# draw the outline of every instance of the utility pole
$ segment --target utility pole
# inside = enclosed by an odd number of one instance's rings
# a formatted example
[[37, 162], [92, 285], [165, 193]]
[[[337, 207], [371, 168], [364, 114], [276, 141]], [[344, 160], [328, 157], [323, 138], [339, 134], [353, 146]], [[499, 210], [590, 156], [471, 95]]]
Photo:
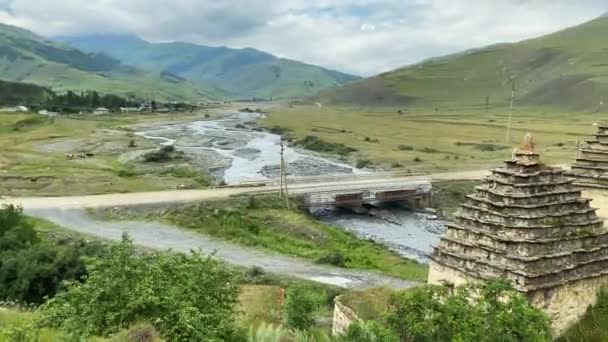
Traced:
[[508, 123], [506, 137], [506, 143], [509, 144], [510, 142], [510, 134], [512, 118], [513, 109], [514, 105], [515, 89], [515, 83], [516, 82], [512, 81], [512, 90], [511, 94], [510, 105]]
[[284, 145], [282, 140], [280, 146], [281, 147], [280, 152], [281, 156], [280, 157], [280, 197], [284, 199], [287, 208], [289, 208], [289, 198], [287, 180], [287, 173], [286, 166], [284, 158]]

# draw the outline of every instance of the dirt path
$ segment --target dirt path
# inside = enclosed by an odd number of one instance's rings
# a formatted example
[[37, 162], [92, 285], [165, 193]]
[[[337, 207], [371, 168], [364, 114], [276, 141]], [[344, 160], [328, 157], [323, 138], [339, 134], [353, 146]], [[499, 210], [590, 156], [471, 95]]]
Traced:
[[30, 209], [26, 208], [26, 214], [34, 216], [44, 218], [68, 229], [93, 236], [116, 241], [120, 240], [124, 232], [133, 239], [135, 244], [145, 247], [164, 250], [168, 249], [185, 252], [195, 249], [199, 249], [208, 254], [214, 253], [215, 256], [231, 264], [244, 267], [258, 266], [269, 272], [318, 282], [348, 288], [362, 289], [380, 286], [388, 286], [394, 288], [406, 288], [418, 285], [418, 283], [381, 275], [371, 272], [345, 269], [315, 264], [308, 261], [237, 245], [173, 226], [155, 222], [129, 221], [102, 221], [92, 218], [82, 209]]

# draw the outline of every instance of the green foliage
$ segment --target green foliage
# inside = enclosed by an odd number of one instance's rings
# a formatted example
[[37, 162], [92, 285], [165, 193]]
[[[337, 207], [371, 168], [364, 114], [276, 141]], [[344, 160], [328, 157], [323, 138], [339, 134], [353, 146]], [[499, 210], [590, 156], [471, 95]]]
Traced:
[[373, 321], [361, 322], [357, 322], [349, 326], [345, 334], [339, 338], [340, 341], [349, 342], [399, 342], [400, 340], [398, 336], [393, 331], [377, 321], [371, 320]]
[[608, 341], [608, 331], [606, 328], [608, 325], [608, 292], [604, 288], [599, 294], [598, 300], [596, 304], [588, 309], [586, 313], [579, 322], [566, 331], [559, 341], [564, 342], [595, 341]]
[[322, 256], [318, 259], [316, 261], [317, 263], [322, 264], [328, 264], [333, 265], [339, 267], [345, 267], [345, 258], [343, 254], [338, 251], [334, 251], [336, 252], [331, 252]]
[[136, 322], [146, 322], [155, 326], [166, 339], [173, 341], [218, 341], [230, 338], [235, 331], [234, 321], [235, 307], [238, 297], [238, 288], [235, 283], [233, 274], [217, 260], [193, 251], [190, 255], [155, 252], [136, 256], [132, 242], [126, 236], [122, 242], [111, 247], [109, 253], [95, 260], [88, 268], [89, 274], [85, 283], [71, 283], [67, 290], [49, 301], [41, 308], [42, 324], [59, 328], [74, 339], [94, 335], [107, 336], [117, 332]]
[[356, 167], [360, 169], [369, 167], [373, 166], [373, 162], [371, 160], [361, 159], [363, 160], [358, 160], [356, 164]]
[[167, 162], [172, 160], [179, 156], [175, 156], [176, 148], [172, 145], [168, 145], [160, 147], [158, 150], [146, 153], [143, 157], [145, 162], [154, 162], [158, 163]]
[[44, 116], [33, 116], [19, 121], [14, 124], [13, 129], [15, 131], [22, 131], [32, 127], [39, 126], [45, 124], [49, 122], [48, 118]]
[[352, 148], [340, 143], [333, 143], [327, 142], [315, 136], [307, 136], [300, 140], [296, 141], [296, 145], [306, 149], [318, 152], [334, 154], [345, 156], [357, 151], [355, 148]]
[[7, 206], [0, 210], [0, 300], [7, 300], [22, 303], [40, 304], [48, 297], [52, 297], [64, 288], [64, 281], [81, 281], [86, 274], [83, 258], [95, 256], [103, 253], [103, 247], [96, 243], [88, 243], [78, 240], [67, 240], [57, 239], [50, 241], [40, 239], [33, 227], [22, 213], [21, 209], [13, 206]]
[[478, 341], [482, 342], [509, 341], [551, 341], [550, 330], [548, 318], [538, 309], [531, 306], [526, 298], [507, 283], [497, 282], [457, 287], [452, 295], [447, 287], [435, 286], [420, 287], [393, 297], [385, 321], [402, 339], [410, 341]]
[[43, 101], [52, 95], [52, 91], [46, 88], [31, 84], [15, 82], [0, 81], [0, 104], [5, 105], [20, 105], [26, 103], [38, 103]]
[[302, 330], [307, 330], [315, 324], [315, 316], [314, 314], [321, 305], [322, 299], [308, 288], [301, 285], [295, 285], [287, 288], [286, 298], [284, 308], [285, 321], [287, 325], [295, 329]]

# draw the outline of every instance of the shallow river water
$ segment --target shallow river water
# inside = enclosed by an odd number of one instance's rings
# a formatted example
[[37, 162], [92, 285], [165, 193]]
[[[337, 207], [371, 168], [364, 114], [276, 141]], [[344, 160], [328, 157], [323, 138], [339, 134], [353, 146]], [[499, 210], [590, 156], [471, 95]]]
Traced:
[[[219, 120], [196, 121], [191, 123], [147, 128], [136, 134], [157, 141], [163, 145], [174, 145], [187, 153], [189, 157], [227, 184], [234, 185], [246, 182], [274, 179], [279, 177], [280, 149], [281, 136], [256, 130], [246, 124], [260, 118], [260, 114], [244, 113], [235, 113]], [[403, 256], [425, 262], [433, 244], [437, 242], [442, 231], [442, 222], [433, 220], [427, 215], [393, 207], [374, 211], [374, 215], [362, 215], [340, 210], [324, 210], [313, 212], [321, 221], [350, 231], [362, 238], [370, 239], [385, 245]], [[326, 176], [355, 173], [367, 173], [346, 164], [326, 159], [309, 152], [285, 146], [285, 158], [289, 176]]]

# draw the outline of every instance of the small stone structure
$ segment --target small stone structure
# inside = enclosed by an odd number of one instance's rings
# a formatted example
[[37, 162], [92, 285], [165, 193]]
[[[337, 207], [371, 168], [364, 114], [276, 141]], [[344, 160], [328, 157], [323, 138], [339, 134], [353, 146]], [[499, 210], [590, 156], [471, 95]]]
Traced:
[[558, 336], [585, 313], [588, 307], [596, 302], [598, 289], [608, 281], [608, 232], [587, 199], [581, 197], [581, 190], [572, 185], [573, 180], [566, 177], [563, 170], [547, 166], [540, 162], [532, 138], [528, 135], [521, 148], [514, 151], [512, 159], [505, 162], [506, 166], [495, 169], [482, 185], [477, 186], [474, 193], [466, 197], [453, 223], [447, 224], [447, 231], [435, 248], [430, 261], [429, 283], [446, 283], [453, 286], [469, 282], [482, 281], [500, 278], [509, 280], [517, 290], [525, 294], [533, 305], [545, 311], [552, 320], [553, 333]]
[[608, 124], [597, 124], [597, 132], [593, 135], [594, 139], [587, 141], [585, 147], [579, 150], [581, 154], [572, 166], [572, 171], [568, 174], [575, 178], [575, 184], [584, 188], [594, 188], [608, 190]]
[[587, 141], [583, 148], [580, 149], [580, 154], [575, 162], [572, 166], [568, 175], [575, 180], [574, 184], [583, 189], [583, 195], [593, 199], [594, 206], [598, 207], [598, 214], [604, 217], [608, 217], [608, 124], [605, 123], [601, 124], [596, 124], [597, 128], [597, 132], [593, 135], [593, 139]]
[[357, 314], [350, 308], [344, 304], [341, 299], [342, 295], [335, 298], [334, 304], [335, 303], [333, 315], [332, 326], [332, 336], [338, 336], [343, 334], [346, 332], [350, 325], [360, 320]]

